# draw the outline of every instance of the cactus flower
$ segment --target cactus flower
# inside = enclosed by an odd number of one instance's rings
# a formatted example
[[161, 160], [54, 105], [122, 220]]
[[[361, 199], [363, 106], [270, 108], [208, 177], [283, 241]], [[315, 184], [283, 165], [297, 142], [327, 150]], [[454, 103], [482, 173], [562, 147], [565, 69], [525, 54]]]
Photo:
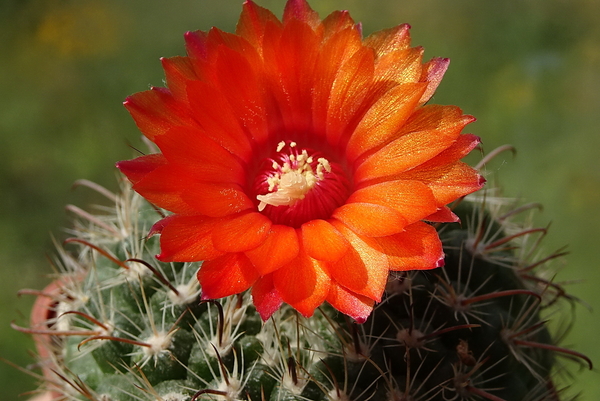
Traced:
[[362, 323], [383, 294], [390, 271], [431, 269], [443, 265], [443, 251], [437, 232], [428, 222], [450, 222], [458, 220], [446, 205], [482, 187], [483, 178], [460, 160], [480, 142], [476, 136], [460, 133], [473, 119], [454, 106], [427, 105], [448, 66], [448, 59], [436, 58], [423, 64], [421, 47], [410, 47], [409, 25], [402, 25], [362, 38], [361, 27], [344, 11], [333, 12], [322, 21], [304, 0], [288, 0], [281, 20], [249, 0], [244, 5], [235, 35], [216, 29], [186, 33], [187, 56], [162, 59], [168, 88], [156, 88], [129, 96], [125, 104], [143, 134], [161, 151], [116, 164], [141, 196], [172, 213], [156, 223], [150, 233], [160, 235], [160, 261], [203, 262], [198, 273], [204, 299], [220, 298], [251, 289], [254, 305], [265, 320], [285, 302], [306, 317], [324, 302]]

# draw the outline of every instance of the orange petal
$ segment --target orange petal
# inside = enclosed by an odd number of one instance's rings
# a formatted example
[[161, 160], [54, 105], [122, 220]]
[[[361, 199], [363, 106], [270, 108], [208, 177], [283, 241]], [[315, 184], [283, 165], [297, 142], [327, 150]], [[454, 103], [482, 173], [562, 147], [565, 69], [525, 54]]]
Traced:
[[214, 248], [211, 237], [212, 230], [221, 223], [222, 219], [213, 219], [202, 216], [186, 216], [174, 215], [161, 220], [161, 235], [160, 240], [161, 248], [161, 252], [157, 257], [160, 261], [167, 262], [179, 261], [182, 262], [191, 262], [212, 259], [220, 256], [224, 253]]
[[443, 259], [444, 255], [441, 242], [435, 228], [423, 222], [418, 222], [406, 227], [405, 231], [391, 236], [378, 238], [376, 240], [381, 246], [383, 251], [388, 257], [391, 265], [390, 270], [398, 271], [431, 269], [443, 266]]
[[211, 139], [201, 130], [187, 127], [177, 127], [171, 129], [164, 135], [155, 138], [155, 142], [170, 163], [180, 165], [200, 180], [212, 182], [231, 182], [246, 185], [246, 172], [238, 158]]
[[396, 82], [400, 84], [405, 83], [414, 83], [418, 82], [422, 75], [422, 57], [424, 50], [420, 47], [393, 51], [382, 56], [376, 60], [375, 69], [375, 76], [377, 80], [387, 80]]
[[392, 28], [373, 33], [364, 40], [364, 45], [373, 48], [376, 52], [377, 56], [379, 57], [393, 51], [407, 49], [410, 45], [410, 25], [406, 24], [403, 24]]
[[328, 103], [331, 96], [332, 85], [340, 66], [345, 63], [350, 58], [362, 47], [360, 33], [353, 27], [339, 32], [334, 35], [325, 42], [321, 48], [319, 55], [315, 63], [315, 67], [313, 95], [313, 121], [314, 127], [318, 132], [325, 131], [326, 122], [328, 115]]
[[436, 212], [424, 218], [423, 220], [431, 222], [450, 222], [452, 223], [460, 221], [459, 217], [453, 213], [451, 209], [445, 206], [439, 208]]
[[273, 278], [271, 274], [266, 276], [262, 277], [256, 281], [252, 288], [252, 294], [253, 302], [257, 310], [263, 321], [268, 320], [273, 313], [279, 309], [283, 301], [273, 283]]
[[116, 167], [126, 176], [132, 184], [136, 183], [158, 167], [167, 164], [167, 161], [162, 154], [151, 154], [149, 155], [145, 155], [131, 160], [121, 161], [116, 163]]
[[388, 144], [367, 158], [356, 170], [355, 179], [360, 182], [365, 180], [397, 174], [415, 167], [431, 159], [449, 147], [456, 141], [465, 125], [475, 120], [470, 116], [462, 115], [461, 110], [454, 106], [429, 105], [421, 108], [408, 120], [399, 137]]
[[305, 23], [312, 27], [313, 29], [320, 25], [321, 23], [320, 17], [318, 15], [310, 6], [306, 0], [288, 0], [285, 6], [283, 16], [283, 20], [284, 24], [290, 24], [292, 19], [296, 19]]
[[311, 317], [316, 308], [323, 303], [328, 294], [331, 281], [325, 263], [309, 257], [302, 249], [297, 258], [288, 264], [272, 273], [274, 286], [278, 291], [283, 301], [289, 304], [300, 313], [306, 317]]
[[342, 287], [335, 282], [332, 282], [328, 296], [326, 299], [335, 309], [353, 318], [357, 323], [362, 324], [367, 320], [373, 309], [374, 302], [373, 300], [350, 291]]
[[374, 239], [361, 236], [355, 233], [352, 229], [347, 227], [343, 224], [333, 221], [334, 226], [347, 238], [351, 245], [350, 249], [339, 261], [329, 264], [330, 273], [332, 278], [345, 288], [369, 298], [375, 301], [380, 301], [386, 284], [389, 272], [389, 262], [387, 256], [381, 252], [379, 244]]
[[421, 182], [415, 181], [394, 180], [392, 181], [386, 181], [359, 189], [352, 194], [347, 201], [348, 204], [355, 203], [367, 203], [381, 205], [393, 209], [398, 212], [406, 219], [406, 223], [409, 224], [416, 222], [437, 211], [437, 202], [428, 186]]
[[385, 144], [397, 136], [402, 127], [413, 112], [416, 105], [426, 87], [425, 83], [409, 83], [397, 86], [391, 89], [374, 104], [365, 115], [360, 122], [349, 140], [346, 153], [348, 159], [350, 163], [354, 162], [359, 156], [374, 148]]
[[333, 212], [332, 217], [342, 222], [359, 234], [371, 237], [385, 236], [400, 232], [407, 224], [407, 219], [400, 213], [388, 207], [376, 204], [362, 203], [348, 203], [340, 207]]
[[243, 252], [255, 248], [263, 243], [266, 239], [270, 231], [271, 225], [271, 220], [259, 212], [251, 212], [231, 217], [224, 221], [213, 230], [212, 236], [213, 242], [216, 248], [224, 252]]
[[204, 262], [197, 273], [197, 277], [200, 282], [203, 300], [210, 299], [216, 299], [240, 293], [251, 287], [259, 277], [258, 273], [247, 258], [242, 253], [230, 253], [222, 256], [216, 259]]
[[352, 19], [348, 11], [344, 10], [336, 10], [327, 16], [322, 22], [324, 30], [324, 40], [326, 40], [337, 33], [341, 31], [345, 30], [349, 28], [354, 30], [359, 31], [356, 26], [356, 22]]
[[259, 6], [253, 1], [245, 1], [243, 5], [243, 9], [236, 28], [236, 33], [250, 42], [257, 50], [262, 51], [262, 47], [265, 28], [268, 22], [269, 23], [277, 25], [282, 25], [278, 19], [272, 12], [265, 8]]
[[423, 94], [419, 102], [420, 105], [424, 104], [432, 97], [440, 83], [449, 65], [450, 61], [448, 58], [435, 58], [423, 65], [421, 82], [428, 82], [427, 89]]
[[303, 245], [305, 250], [309, 256], [315, 259], [332, 262], [338, 260], [347, 252], [350, 245], [343, 235], [332, 225], [328, 222], [324, 220], [312, 220], [301, 225], [301, 233]]
[[176, 101], [167, 88], [153, 88], [150, 90], [137, 93], [128, 97], [124, 103], [124, 105], [134, 119], [139, 129], [145, 136], [151, 140], [156, 136], [164, 133], [173, 126], [195, 126], [195, 124], [189, 116], [189, 109], [186, 103]]
[[447, 204], [461, 197], [478, 190], [482, 187], [485, 181], [476, 170], [461, 161], [457, 161], [447, 165], [431, 166], [426, 169], [420, 167], [400, 175], [398, 177], [414, 180], [418, 180], [424, 182], [431, 190], [439, 205]]
[[222, 217], [248, 210], [254, 208], [254, 204], [238, 184], [230, 183], [194, 182], [188, 182], [188, 187], [181, 193], [181, 199], [189, 205], [193, 207], [198, 213], [211, 217]]
[[291, 227], [282, 225], [272, 225], [269, 233], [264, 242], [256, 248], [246, 251], [246, 255], [251, 261], [259, 273], [264, 276], [278, 269], [291, 261], [297, 257], [299, 250], [299, 239], [295, 229]]
[[368, 94], [373, 90], [372, 84], [374, 71], [374, 55], [372, 49], [363, 47], [359, 50], [346, 62], [339, 69], [333, 84], [328, 105], [327, 134], [327, 139], [330, 144], [335, 146], [346, 130], [356, 117], [361, 117], [360, 111], [365, 107], [363, 103]]

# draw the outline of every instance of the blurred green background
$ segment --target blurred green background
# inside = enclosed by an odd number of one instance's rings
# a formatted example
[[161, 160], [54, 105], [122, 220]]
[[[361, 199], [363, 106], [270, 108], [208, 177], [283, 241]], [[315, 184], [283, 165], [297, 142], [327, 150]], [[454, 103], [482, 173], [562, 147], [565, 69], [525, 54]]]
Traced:
[[[68, 225], [64, 204], [73, 203], [84, 206], [101, 200], [87, 189], [69, 190], [75, 179], [86, 178], [116, 190], [114, 162], [134, 155], [128, 144], [139, 145], [139, 134], [121, 103], [127, 95], [164, 82], [159, 57], [185, 54], [182, 35], [186, 30], [207, 29], [213, 25], [233, 31], [243, 0], [208, 1], [204, 0], [0, 0], [0, 191], [0, 356], [23, 366], [33, 361], [28, 352], [34, 348], [28, 337], [9, 328], [11, 320], [25, 326], [32, 299], [15, 295], [19, 288], [43, 288], [51, 270], [44, 256], [52, 251], [50, 234], [65, 237], [60, 228]], [[323, 16], [336, 9], [347, 9], [362, 24], [366, 34], [405, 22], [412, 24], [413, 44], [425, 46], [427, 58], [436, 56], [451, 57], [451, 66], [433, 101], [442, 104], [456, 104], [479, 119], [468, 130], [482, 137], [486, 152], [509, 142], [519, 150], [516, 158], [504, 153], [489, 171], [488, 180], [502, 182], [506, 194], [544, 203], [538, 222], [541, 226], [553, 222], [545, 246], [549, 253], [568, 243], [571, 253], [557, 281], [583, 280], [568, 286], [571, 292], [594, 307], [600, 304], [598, 254], [600, 247], [600, 168], [597, 160], [600, 142], [600, 2], [596, 0], [319, 0], [311, 4]], [[577, 322], [565, 343], [584, 353], [600, 364], [597, 336], [600, 331], [599, 318], [580, 305], [577, 309]], [[18, 395], [34, 388], [34, 380], [1, 362], [2, 400], [16, 400]], [[574, 370], [578, 379], [571, 393], [584, 392], [580, 400], [600, 400], [600, 381], [596, 372]], [[284, 0], [257, 0], [281, 16]]]

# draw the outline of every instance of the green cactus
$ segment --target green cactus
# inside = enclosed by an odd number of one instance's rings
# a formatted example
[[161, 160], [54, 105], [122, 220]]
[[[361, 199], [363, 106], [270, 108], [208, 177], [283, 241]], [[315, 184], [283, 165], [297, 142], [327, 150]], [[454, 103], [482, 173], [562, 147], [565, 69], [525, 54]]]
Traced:
[[402, 401], [433, 400], [564, 400], [551, 377], [561, 367], [559, 355], [592, 363], [581, 354], [557, 347], [543, 317], [568, 297], [561, 287], [544, 278], [545, 263], [563, 254], [559, 251], [546, 257], [539, 256], [539, 241], [546, 231], [510, 222], [531, 209], [531, 205], [517, 207], [483, 192], [464, 200], [455, 210], [463, 222], [438, 227], [445, 246], [445, 267], [430, 271], [407, 272], [391, 276], [385, 296], [366, 323], [359, 325], [324, 304], [313, 317], [307, 319], [285, 306], [266, 322], [261, 321], [248, 294], [202, 303], [196, 275], [198, 263], [159, 263], [153, 256], [159, 252], [158, 240], [145, 235], [161, 213], [127, 187], [117, 196], [84, 181], [106, 195], [115, 204], [95, 216], [75, 207], [69, 207], [77, 216], [71, 237], [58, 250], [55, 281], [38, 297], [30, 328], [15, 327], [35, 336], [43, 372], [42, 390], [51, 392], [57, 400], [134, 401], [146, 400], [179, 401], [210, 399], [237, 400], [379, 400]]

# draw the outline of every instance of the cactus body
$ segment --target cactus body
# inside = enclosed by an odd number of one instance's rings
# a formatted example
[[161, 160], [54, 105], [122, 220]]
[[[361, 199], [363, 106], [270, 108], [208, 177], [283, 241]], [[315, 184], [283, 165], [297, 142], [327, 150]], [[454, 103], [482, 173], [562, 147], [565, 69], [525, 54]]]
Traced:
[[[393, 401], [442, 400], [556, 400], [560, 398], [551, 378], [556, 355], [567, 351], [556, 347], [540, 313], [565, 295], [562, 290], [534, 273], [554, 256], [536, 259], [537, 241], [544, 231], [509, 225], [513, 213], [500, 214], [478, 201], [464, 201], [456, 211], [464, 223], [441, 226], [439, 231], [445, 245], [446, 266], [435, 270], [396, 274], [389, 282], [385, 297], [365, 324], [359, 325], [325, 305], [312, 318], [304, 318], [286, 306], [263, 324], [247, 294], [200, 303], [201, 290], [196, 279], [197, 263], [160, 263], [152, 256], [159, 252], [157, 238], [145, 238], [159, 212], [127, 188], [122, 194], [111, 197], [116, 206], [95, 217], [80, 211], [67, 249], [59, 248], [56, 280], [38, 299], [31, 329], [21, 329], [35, 335], [47, 389], [59, 400], [137, 401], [142, 400], [182, 401], [205, 399], [246, 400], [388, 400]], [[566, 356], [581, 357], [572, 351]]]

